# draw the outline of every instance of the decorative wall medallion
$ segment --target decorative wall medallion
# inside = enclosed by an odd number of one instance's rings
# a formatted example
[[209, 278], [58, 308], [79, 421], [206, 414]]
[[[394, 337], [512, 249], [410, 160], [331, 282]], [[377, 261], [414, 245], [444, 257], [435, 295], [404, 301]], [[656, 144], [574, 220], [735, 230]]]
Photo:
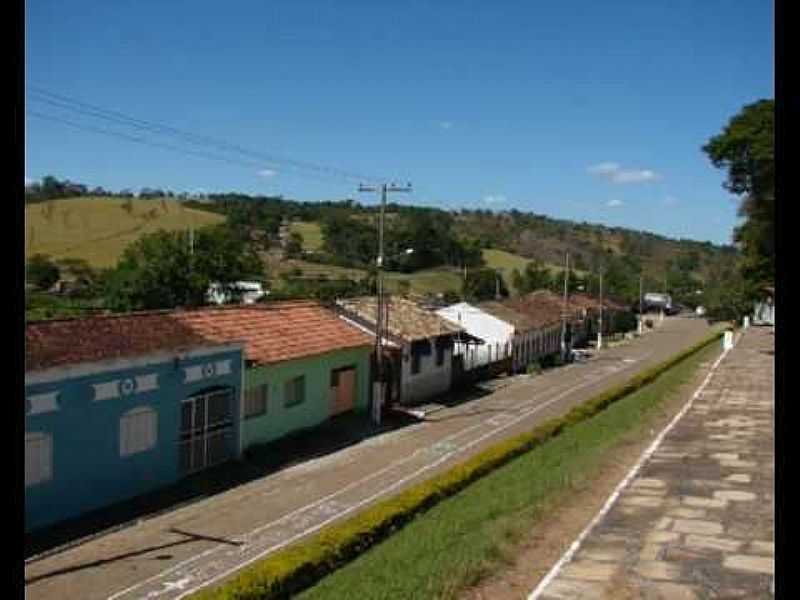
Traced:
[[211, 362], [201, 365], [196, 365], [184, 367], [185, 377], [184, 383], [189, 383], [201, 380], [229, 374], [231, 373], [231, 361], [230, 360]]
[[133, 379], [125, 379], [121, 381], [120, 388], [121, 393], [125, 396], [129, 395], [133, 393], [135, 389], [135, 383]]

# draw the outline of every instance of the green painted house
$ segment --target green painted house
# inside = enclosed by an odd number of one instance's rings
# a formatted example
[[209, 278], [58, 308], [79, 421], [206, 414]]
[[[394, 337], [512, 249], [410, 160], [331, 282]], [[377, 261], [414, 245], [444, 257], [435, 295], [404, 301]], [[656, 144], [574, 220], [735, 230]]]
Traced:
[[374, 341], [372, 337], [340, 318], [333, 312], [315, 302], [275, 302], [262, 304], [174, 312], [174, 317], [207, 339], [219, 341], [240, 340], [244, 343], [245, 364], [241, 413], [242, 417], [240, 442], [242, 451], [251, 446], [271, 442], [293, 432], [317, 426], [334, 416], [350, 412], [368, 414], [370, 397], [370, 357]]

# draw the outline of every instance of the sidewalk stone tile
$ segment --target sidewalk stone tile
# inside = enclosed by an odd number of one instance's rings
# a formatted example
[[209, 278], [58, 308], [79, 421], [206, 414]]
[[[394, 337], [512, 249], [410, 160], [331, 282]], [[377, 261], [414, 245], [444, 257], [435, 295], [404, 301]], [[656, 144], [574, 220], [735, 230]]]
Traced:
[[695, 600], [699, 598], [697, 593], [691, 586], [664, 582], [655, 586], [654, 590], [656, 594], [655, 598], [659, 600]]
[[569, 564], [563, 571], [564, 577], [586, 581], [608, 581], [612, 576], [617, 568], [616, 564], [611, 563], [588, 561], [580, 561]]
[[723, 538], [709, 536], [695, 535], [690, 534], [686, 536], [685, 541], [686, 546], [691, 547], [696, 547], [719, 550], [726, 552], [733, 552], [741, 548], [742, 542], [735, 540], [731, 540]]
[[680, 578], [681, 574], [681, 570], [679, 566], [675, 564], [662, 561], [652, 560], [654, 561], [642, 561], [634, 568], [639, 575], [649, 579], [664, 580], [676, 580]]
[[714, 492], [714, 497], [720, 500], [727, 501], [733, 501], [737, 502], [742, 501], [752, 501], [756, 499], [756, 494], [751, 492], [736, 490], [723, 490]]
[[752, 479], [751, 475], [747, 474], [733, 474], [725, 478], [725, 480], [737, 483], [751, 483]]
[[724, 558], [723, 565], [726, 568], [736, 570], [761, 573], [774, 574], [774, 559], [770, 557], [743, 555], [732, 555]]
[[750, 552], [757, 554], [774, 555], [774, 542], [756, 541], [752, 541], [749, 548]]
[[719, 522], [694, 519], [676, 519], [673, 530], [683, 533], [705, 535], [716, 535], [723, 532], [723, 527]]
[[683, 504], [693, 507], [710, 508], [725, 508], [727, 505], [727, 501], [719, 498], [707, 498], [692, 496], [686, 496], [682, 498]]
[[687, 508], [677, 508], [669, 511], [668, 513], [670, 516], [683, 518], [686, 519], [695, 519], [702, 518], [706, 516], [706, 510], [701, 509]]

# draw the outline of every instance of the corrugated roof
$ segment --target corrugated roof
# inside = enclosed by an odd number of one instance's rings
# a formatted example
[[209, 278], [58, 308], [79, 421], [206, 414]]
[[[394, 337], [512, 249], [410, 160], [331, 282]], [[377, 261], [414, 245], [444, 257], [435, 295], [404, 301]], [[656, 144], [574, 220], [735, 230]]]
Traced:
[[[389, 320], [387, 329], [392, 336], [408, 341], [430, 338], [447, 334], [453, 334], [466, 331], [464, 329], [444, 319], [435, 313], [424, 309], [413, 302], [401, 297], [387, 297]], [[377, 308], [377, 297], [360, 297], [358, 298], [342, 299], [337, 302], [344, 311], [373, 326], [376, 322]]]
[[155, 311], [151, 312], [32, 322], [26, 325], [25, 360], [25, 371], [35, 370], [80, 363], [134, 357], [161, 351], [176, 351], [186, 348], [214, 344], [214, 342], [183, 324], [172, 319], [168, 311]]
[[159, 352], [236, 342], [243, 342], [246, 358], [262, 365], [322, 354], [339, 349], [371, 346], [374, 338], [338, 318], [335, 313], [314, 302], [275, 302], [267, 304], [168, 311], [156, 311], [106, 316], [35, 322], [26, 326], [26, 371], [80, 363], [138, 356]]
[[373, 344], [373, 337], [338, 318], [334, 312], [315, 302], [273, 302], [264, 304], [173, 312], [174, 318], [204, 337], [222, 342], [230, 340], [242, 340], [245, 344], [245, 357], [259, 364], [268, 364], [323, 354], [337, 350], [369, 346]]

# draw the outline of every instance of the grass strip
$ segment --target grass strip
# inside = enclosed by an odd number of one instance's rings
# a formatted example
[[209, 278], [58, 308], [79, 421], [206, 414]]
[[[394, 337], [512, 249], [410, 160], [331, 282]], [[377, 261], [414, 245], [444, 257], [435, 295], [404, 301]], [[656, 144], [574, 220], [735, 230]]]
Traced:
[[[693, 374], [697, 360], [684, 362], [722, 336], [719, 332], [660, 364], [570, 410], [565, 416], [549, 420], [530, 432], [504, 440], [447, 471], [380, 502], [353, 517], [320, 530], [317, 534], [275, 553], [246, 568], [228, 582], [192, 595], [193, 600], [266, 599], [292, 597], [347, 563], [352, 563], [308, 591], [304, 598], [337, 598], [356, 594], [368, 598], [420, 598], [445, 597], [478, 579], [487, 565], [502, 557], [502, 547], [510, 542], [523, 520], [530, 522], [543, 508], [543, 500], [573, 484], [621, 434], [641, 422], [642, 414]], [[386, 539], [376, 550], [365, 554], [365, 550]], [[654, 381], [637, 395], [633, 393]]]

